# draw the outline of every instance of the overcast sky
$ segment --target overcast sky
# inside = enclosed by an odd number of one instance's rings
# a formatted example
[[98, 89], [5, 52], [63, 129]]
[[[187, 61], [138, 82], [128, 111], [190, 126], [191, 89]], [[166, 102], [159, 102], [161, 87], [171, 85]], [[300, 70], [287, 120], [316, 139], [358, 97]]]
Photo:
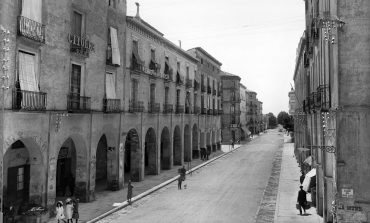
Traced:
[[182, 40], [182, 48], [187, 49], [200, 46], [222, 63], [222, 70], [238, 75], [242, 78], [241, 82], [249, 89], [257, 92], [258, 99], [263, 102], [263, 113], [273, 112], [276, 116], [280, 111], [288, 111], [288, 94], [293, 77], [297, 45], [304, 30], [304, 0], [298, 0], [192, 0], [127, 0], [127, 14], [132, 16], [136, 14], [135, 2], [140, 2], [140, 17], [165, 34], [166, 38], [177, 44], [178, 40]]

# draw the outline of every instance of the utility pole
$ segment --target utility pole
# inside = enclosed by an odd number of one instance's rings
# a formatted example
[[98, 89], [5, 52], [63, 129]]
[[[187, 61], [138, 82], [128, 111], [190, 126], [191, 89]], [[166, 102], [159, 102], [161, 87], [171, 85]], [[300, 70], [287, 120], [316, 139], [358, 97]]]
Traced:
[[8, 68], [9, 58], [8, 54], [9, 50], [10, 38], [9, 40], [10, 31], [5, 29], [4, 27], [0, 25], [0, 34], [1, 38], [0, 47], [0, 59], [2, 75], [0, 76], [1, 92], [1, 104], [0, 127], [0, 223], [4, 222], [3, 221], [3, 183], [4, 175], [3, 177], [4, 170], [3, 172], [4, 146], [4, 133], [5, 127], [4, 129], [5, 119], [5, 93], [8, 88], [9, 90], [8, 82], [9, 78], [8, 74], [9, 66]]

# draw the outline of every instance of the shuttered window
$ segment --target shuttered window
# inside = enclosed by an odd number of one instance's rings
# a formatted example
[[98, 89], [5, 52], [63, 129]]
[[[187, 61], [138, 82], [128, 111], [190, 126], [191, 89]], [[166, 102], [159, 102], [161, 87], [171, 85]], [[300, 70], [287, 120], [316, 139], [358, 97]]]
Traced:
[[38, 92], [39, 91], [38, 84], [38, 79], [36, 75], [36, 58], [34, 54], [27, 53], [22, 51], [19, 51], [18, 56], [18, 77], [21, 90]]
[[22, 0], [22, 7], [21, 16], [28, 18], [39, 23], [42, 23], [42, 0]]
[[71, 81], [70, 88], [70, 92], [75, 95], [78, 96], [80, 96], [81, 90], [81, 66], [74, 64], [72, 64]]
[[106, 98], [109, 99], [116, 99], [116, 95], [115, 82], [115, 75], [112, 73], [107, 72], [106, 75]]
[[132, 82], [132, 87], [131, 98], [132, 102], [137, 102], [138, 100], [138, 81], [135, 79], [133, 79]]
[[72, 34], [73, 34], [77, 36], [81, 36], [82, 32], [82, 14], [75, 11], [73, 11], [72, 22]]
[[116, 65], [120, 65], [120, 54], [118, 40], [117, 34], [117, 30], [115, 28], [111, 27], [110, 28], [110, 40], [112, 51], [112, 64]]

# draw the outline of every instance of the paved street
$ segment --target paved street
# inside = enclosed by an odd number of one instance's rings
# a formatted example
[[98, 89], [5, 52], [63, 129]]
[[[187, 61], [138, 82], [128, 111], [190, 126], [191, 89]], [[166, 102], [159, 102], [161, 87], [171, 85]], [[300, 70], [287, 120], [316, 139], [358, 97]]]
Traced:
[[270, 132], [262, 135], [246, 145], [201, 169], [195, 172], [192, 176], [188, 176], [186, 181], [187, 189], [177, 190], [177, 184], [173, 183], [168, 186], [128, 207], [104, 219], [100, 222], [210, 222], [254, 222], [265, 189], [271, 175], [271, 171], [275, 154], [283, 144], [283, 139], [282, 134], [274, 130]]

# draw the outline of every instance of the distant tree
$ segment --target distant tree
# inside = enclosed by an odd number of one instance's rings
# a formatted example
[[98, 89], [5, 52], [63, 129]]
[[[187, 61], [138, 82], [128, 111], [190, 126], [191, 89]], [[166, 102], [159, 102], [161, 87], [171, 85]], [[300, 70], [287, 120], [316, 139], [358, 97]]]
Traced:
[[287, 112], [283, 111], [281, 111], [278, 115], [277, 120], [278, 124], [280, 124], [286, 129], [289, 131], [293, 131], [294, 129], [294, 121], [293, 116], [289, 115]]
[[276, 127], [277, 125], [277, 120], [273, 113], [272, 114], [271, 112], [267, 114], [268, 118], [268, 128], [271, 129]]

